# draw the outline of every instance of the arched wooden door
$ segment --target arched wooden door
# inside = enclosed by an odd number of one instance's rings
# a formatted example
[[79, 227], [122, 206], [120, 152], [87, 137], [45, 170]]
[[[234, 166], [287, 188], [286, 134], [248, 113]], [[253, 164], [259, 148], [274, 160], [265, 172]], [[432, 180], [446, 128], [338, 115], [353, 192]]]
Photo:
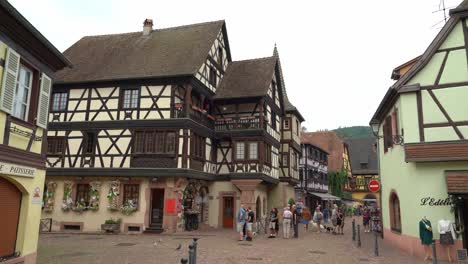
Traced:
[[3, 214], [0, 218], [0, 257], [10, 255], [14, 253], [15, 249], [17, 234], [20, 210], [21, 200], [21, 193], [18, 188], [4, 178], [0, 177], [0, 212]]

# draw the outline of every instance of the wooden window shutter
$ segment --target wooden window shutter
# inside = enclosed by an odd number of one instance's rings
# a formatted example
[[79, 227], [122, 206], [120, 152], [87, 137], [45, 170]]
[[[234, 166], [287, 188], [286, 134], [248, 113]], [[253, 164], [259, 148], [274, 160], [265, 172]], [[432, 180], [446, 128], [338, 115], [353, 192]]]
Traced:
[[387, 145], [389, 134], [388, 136], [387, 122], [384, 122], [383, 127], [383, 138], [384, 152], [387, 152], [388, 150], [388, 143]]
[[46, 129], [47, 127], [49, 108], [50, 97], [52, 82], [51, 78], [47, 76], [47, 75], [43, 73], [41, 77], [41, 81], [39, 99], [38, 107], [37, 118], [36, 122], [38, 126], [43, 128]]
[[20, 55], [13, 50], [8, 47], [7, 51], [4, 71], [1, 90], [0, 98], [0, 109], [10, 114], [13, 112], [14, 100], [17, 82], [17, 76], [19, 71], [20, 61]]

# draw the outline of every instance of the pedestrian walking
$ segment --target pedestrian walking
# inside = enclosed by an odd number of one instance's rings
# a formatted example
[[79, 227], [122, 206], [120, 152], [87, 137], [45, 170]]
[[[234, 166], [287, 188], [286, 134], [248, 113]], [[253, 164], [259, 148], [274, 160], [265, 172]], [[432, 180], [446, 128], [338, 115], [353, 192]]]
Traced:
[[328, 208], [328, 204], [324, 209], [323, 211], [324, 221], [326, 223], [328, 223], [329, 219], [329, 216], [330, 212]]
[[270, 212], [270, 218], [269, 227], [270, 233], [269, 238], [275, 238], [277, 234], [278, 234], [276, 230], [278, 223], [278, 212], [276, 208], [272, 208]]
[[338, 228], [338, 208], [336, 204], [333, 204], [333, 207], [331, 219], [333, 227], [333, 234], [336, 234], [336, 232]]
[[283, 217], [283, 238], [289, 239], [290, 232], [291, 226], [292, 215], [293, 215], [288, 206], [284, 208]]
[[366, 233], [370, 233], [370, 210], [366, 207], [364, 208], [363, 215], [363, 220], [364, 232]]
[[246, 222], [247, 228], [247, 236], [246, 240], [248, 241], [252, 241], [253, 235], [253, 225], [255, 217], [255, 214], [250, 206], [249, 205], [247, 212], [247, 224]]
[[300, 217], [301, 217], [300, 212], [295, 204], [294, 206], [293, 204], [293, 209], [292, 214], [293, 212], [293, 217], [292, 222], [294, 230], [294, 238], [297, 239], [298, 237], [298, 228]]
[[339, 208], [338, 207], [337, 214], [337, 220], [338, 234], [344, 235], [343, 229], [344, 225], [344, 213], [343, 209]]
[[317, 233], [321, 233], [321, 224], [323, 217], [323, 215], [320, 210], [320, 207], [317, 207], [314, 213], [313, 220], [316, 223], [318, 231], [317, 232]]
[[237, 230], [239, 233], [239, 241], [243, 241], [245, 234], [246, 215], [246, 211], [243, 204], [242, 203], [237, 216]]
[[309, 225], [309, 224], [312, 218], [312, 215], [309, 209], [310, 208], [304, 207], [303, 211], [302, 212], [302, 216], [301, 221], [304, 225], [304, 229], [307, 233]]

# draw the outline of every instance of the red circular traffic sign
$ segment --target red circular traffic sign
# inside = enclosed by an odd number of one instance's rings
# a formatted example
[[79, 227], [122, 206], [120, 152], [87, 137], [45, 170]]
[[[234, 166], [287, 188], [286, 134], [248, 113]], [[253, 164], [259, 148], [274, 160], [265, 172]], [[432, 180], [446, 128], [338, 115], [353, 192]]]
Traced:
[[370, 181], [368, 185], [368, 189], [372, 192], [376, 193], [377, 192], [380, 190], [380, 182], [376, 180], [371, 180], [373, 181]]

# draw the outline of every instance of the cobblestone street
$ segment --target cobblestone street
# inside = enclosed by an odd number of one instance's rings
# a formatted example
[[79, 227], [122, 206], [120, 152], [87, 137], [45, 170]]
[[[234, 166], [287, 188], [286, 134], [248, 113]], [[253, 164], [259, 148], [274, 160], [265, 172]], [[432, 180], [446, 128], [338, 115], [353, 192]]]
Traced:
[[[281, 238], [271, 239], [264, 237], [258, 237], [252, 242], [236, 242], [237, 235], [232, 231], [224, 230], [205, 232], [200, 235], [198, 250], [198, 263], [216, 264], [221, 263], [233, 264], [248, 263], [333, 263], [345, 264], [350, 263], [389, 263], [410, 264], [427, 263], [409, 256], [390, 247], [380, 242], [380, 257], [374, 258], [374, 242], [372, 234], [362, 233], [362, 247], [358, 248], [352, 243], [351, 234], [351, 219], [347, 218], [347, 229], [344, 236], [325, 233], [319, 234], [312, 232], [304, 233], [301, 225], [300, 239], [285, 240]], [[188, 256], [188, 245], [191, 240], [191, 236], [186, 234], [168, 235], [104, 235], [42, 234], [40, 238], [38, 257], [38, 264], [113, 263], [117, 264], [144, 263], [180, 263], [180, 258]], [[180, 250], [175, 250], [179, 244], [183, 245]]]

